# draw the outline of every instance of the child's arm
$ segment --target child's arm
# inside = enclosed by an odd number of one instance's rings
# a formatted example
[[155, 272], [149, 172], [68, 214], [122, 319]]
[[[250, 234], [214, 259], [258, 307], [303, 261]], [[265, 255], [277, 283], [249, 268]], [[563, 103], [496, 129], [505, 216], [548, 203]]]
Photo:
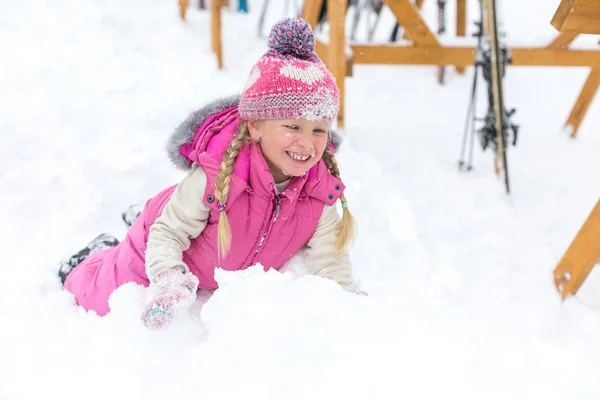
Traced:
[[203, 169], [199, 165], [195, 165], [189, 173], [178, 185], [163, 210], [161, 214], [150, 228], [146, 253], [146, 272], [151, 283], [160, 272], [171, 269], [175, 269], [185, 273], [190, 271], [182, 260], [183, 254], [190, 246], [190, 240], [199, 236], [206, 226], [208, 220], [210, 208], [203, 201], [207, 178]]
[[352, 267], [349, 258], [348, 250], [344, 249], [340, 255], [339, 259], [336, 258], [336, 251], [337, 229], [339, 218], [335, 205], [333, 206], [325, 205], [316, 229], [308, 244], [305, 252], [305, 256], [308, 269], [311, 274], [331, 279], [337, 282], [344, 288], [348, 290], [354, 290], [354, 283], [352, 277]]

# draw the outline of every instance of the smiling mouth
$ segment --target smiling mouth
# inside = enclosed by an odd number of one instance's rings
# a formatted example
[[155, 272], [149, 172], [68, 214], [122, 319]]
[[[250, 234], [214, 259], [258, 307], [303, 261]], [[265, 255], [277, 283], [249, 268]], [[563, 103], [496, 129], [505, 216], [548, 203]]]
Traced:
[[306, 162], [309, 159], [313, 157], [313, 155], [302, 155], [297, 153], [286, 151], [285, 153], [292, 159], [296, 161], [302, 162]]

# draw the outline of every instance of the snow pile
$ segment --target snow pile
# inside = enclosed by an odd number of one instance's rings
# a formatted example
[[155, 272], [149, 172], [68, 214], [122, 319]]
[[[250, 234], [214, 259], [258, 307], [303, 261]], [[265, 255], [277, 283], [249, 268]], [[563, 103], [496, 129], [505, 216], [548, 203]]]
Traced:
[[[600, 170], [599, 101], [593, 102], [575, 140], [559, 132], [589, 70], [582, 68], [510, 68], [505, 81], [507, 106], [519, 108], [513, 119], [522, 126], [518, 147], [508, 149], [513, 192], [508, 198], [493, 173], [491, 153], [475, 150], [475, 171], [464, 175], [456, 169], [472, 75], [459, 76], [448, 67], [448, 83], [442, 88], [435, 81], [435, 67], [355, 66], [354, 76], [346, 80], [346, 140], [337, 158], [359, 234], [351, 256], [361, 287], [369, 293], [368, 298], [347, 293], [329, 281], [306, 275], [301, 253], [279, 271], [263, 272], [259, 265], [239, 273], [217, 271], [220, 290], [201, 293], [193, 309], [164, 332], [148, 331], [139, 319], [149, 291], [133, 284], [122, 286], [111, 296], [111, 313], [103, 319], [77, 308], [71, 295], [61, 291], [56, 274], [59, 260], [78, 250], [103, 230], [122, 238], [126, 231], [119, 214], [130, 204], [142, 202], [181, 177], [168, 161], [163, 143], [186, 114], [213, 99], [240, 91], [251, 66], [267, 47], [253, 36], [261, 2], [251, 2], [250, 14], [223, 12], [224, 71], [218, 71], [210, 50], [209, 15], [190, 7], [186, 24], [179, 22], [176, 2], [157, 0], [103, 1], [35, 0], [3, 4], [0, 16], [0, 52], [7, 61], [0, 66], [0, 399], [239, 399], [447, 399], [597, 399], [600, 395], [600, 273], [594, 269], [578, 296], [561, 303], [552, 281], [552, 270], [598, 199], [597, 174]], [[555, 34], [548, 23], [556, 6], [541, 0], [524, 3], [514, 0], [503, 2], [510, 41], [548, 44]], [[285, 2], [271, 1], [268, 21], [281, 17]], [[435, 2], [425, 2], [424, 16], [435, 21]], [[386, 37], [391, 26], [383, 15], [377, 37]], [[598, 41], [589, 35], [577, 45]]]

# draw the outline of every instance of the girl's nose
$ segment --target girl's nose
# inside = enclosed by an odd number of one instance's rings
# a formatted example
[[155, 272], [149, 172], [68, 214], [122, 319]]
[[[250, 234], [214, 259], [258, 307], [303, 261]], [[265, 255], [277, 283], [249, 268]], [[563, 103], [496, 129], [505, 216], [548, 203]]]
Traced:
[[297, 144], [306, 150], [311, 150], [313, 147], [312, 132], [303, 132], [297, 141]]

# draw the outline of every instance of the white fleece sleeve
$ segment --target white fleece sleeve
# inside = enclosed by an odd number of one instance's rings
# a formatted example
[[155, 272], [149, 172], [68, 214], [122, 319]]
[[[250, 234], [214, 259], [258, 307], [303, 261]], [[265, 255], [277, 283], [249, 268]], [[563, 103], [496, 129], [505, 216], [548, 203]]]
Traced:
[[337, 237], [336, 233], [339, 220], [340, 220], [335, 206], [325, 205], [324, 209], [318, 223], [316, 230], [307, 245], [305, 252], [305, 258], [308, 269], [311, 274], [334, 280], [344, 288], [351, 291], [354, 287], [352, 276], [352, 267], [349, 259], [349, 255], [346, 249], [342, 252], [339, 259], [336, 259], [336, 243]]
[[146, 272], [150, 282], [161, 271], [176, 268], [185, 273], [190, 271], [182, 260], [184, 251], [190, 247], [190, 240], [199, 236], [206, 226], [211, 208], [203, 202], [207, 179], [204, 171], [199, 165], [195, 165], [177, 186], [170, 199], [165, 206], [161, 214], [150, 228], [146, 252]]

